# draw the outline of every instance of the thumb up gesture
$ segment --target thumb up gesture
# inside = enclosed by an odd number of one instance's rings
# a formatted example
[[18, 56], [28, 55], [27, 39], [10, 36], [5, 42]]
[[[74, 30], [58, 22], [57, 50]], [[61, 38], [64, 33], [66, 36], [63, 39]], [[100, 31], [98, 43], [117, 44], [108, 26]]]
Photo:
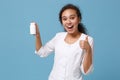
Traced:
[[81, 48], [86, 50], [87, 51], [91, 49], [90, 45], [88, 41], [88, 35], [85, 40], [81, 40], [80, 42], [80, 46]]

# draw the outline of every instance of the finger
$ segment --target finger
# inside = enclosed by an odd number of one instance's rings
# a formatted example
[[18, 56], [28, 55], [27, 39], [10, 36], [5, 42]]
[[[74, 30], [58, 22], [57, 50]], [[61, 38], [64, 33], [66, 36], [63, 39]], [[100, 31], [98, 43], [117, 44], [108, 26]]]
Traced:
[[36, 31], [36, 35], [40, 34], [39, 33], [39, 28], [37, 23], [35, 23]]
[[88, 35], [87, 35], [85, 40], [88, 41]]
[[80, 40], [80, 44], [84, 44], [84, 40]]
[[80, 46], [83, 50], [84, 46], [84, 41], [82, 39], [80, 42]]

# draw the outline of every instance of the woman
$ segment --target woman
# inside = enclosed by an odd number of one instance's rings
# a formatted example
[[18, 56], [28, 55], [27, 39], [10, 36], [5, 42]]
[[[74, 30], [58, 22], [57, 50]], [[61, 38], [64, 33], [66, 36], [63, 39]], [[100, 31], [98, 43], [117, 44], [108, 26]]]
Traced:
[[54, 59], [54, 64], [51, 72], [49, 78], [49, 80], [83, 80], [82, 76], [82, 72], [83, 74], [87, 74], [91, 72], [93, 67], [93, 39], [92, 37], [87, 35], [84, 27], [81, 22], [82, 16], [81, 18], [81, 14], [79, 8], [72, 4], [66, 4], [61, 10], [59, 14], [59, 19], [65, 30], [65, 32], [61, 32], [57, 33], [55, 37], [54, 37], [48, 42], [43, 46], [41, 40], [39, 30], [37, 24], [36, 25], [36, 54], [40, 55], [41, 57], [45, 57], [49, 55], [50, 53], [54, 51], [55, 54]]

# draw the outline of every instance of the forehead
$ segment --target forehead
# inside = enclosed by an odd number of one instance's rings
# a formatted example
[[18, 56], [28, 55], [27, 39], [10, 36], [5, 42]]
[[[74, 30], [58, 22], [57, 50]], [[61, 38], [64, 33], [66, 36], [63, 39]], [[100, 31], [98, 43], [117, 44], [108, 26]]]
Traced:
[[72, 9], [67, 9], [63, 11], [62, 16], [63, 18], [63, 16], [67, 16], [76, 15], [76, 10]]

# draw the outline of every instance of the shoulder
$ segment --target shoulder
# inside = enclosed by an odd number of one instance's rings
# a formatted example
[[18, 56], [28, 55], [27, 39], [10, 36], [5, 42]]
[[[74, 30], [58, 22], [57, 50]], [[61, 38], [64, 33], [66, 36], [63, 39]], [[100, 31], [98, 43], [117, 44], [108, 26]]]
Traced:
[[57, 34], [56, 32], [56, 37], [62, 37], [66, 35], [68, 33], [66, 32], [58, 32]]
[[66, 34], [66, 32], [58, 32], [58, 34], [57, 32], [53, 38], [54, 39], [58, 39], [63, 38]]

